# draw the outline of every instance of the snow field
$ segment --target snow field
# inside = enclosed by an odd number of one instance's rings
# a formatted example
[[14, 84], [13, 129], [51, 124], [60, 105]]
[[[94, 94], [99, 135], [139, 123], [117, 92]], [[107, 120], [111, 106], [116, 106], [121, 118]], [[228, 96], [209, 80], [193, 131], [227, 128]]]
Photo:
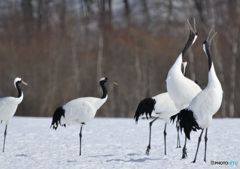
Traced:
[[[157, 120], [152, 127], [152, 144], [149, 156], [145, 155], [146, 148], [148, 144], [149, 124], [150, 120], [139, 120], [137, 125], [133, 119], [121, 118], [96, 118], [83, 127], [82, 150], [82, 156], [79, 156], [79, 134], [80, 126], [77, 125], [64, 127], [59, 127], [56, 131], [50, 128], [51, 118], [13, 117], [8, 127], [8, 134], [6, 139], [5, 152], [0, 153], [0, 164], [1, 168], [13, 169], [18, 168], [24, 169], [33, 168], [58, 168], [90, 168], [103, 169], [122, 168], [126, 169], [143, 168], [157, 168], [191, 168], [195, 167], [200, 168], [238, 168], [240, 165], [211, 165], [211, 161], [236, 161], [240, 163], [240, 119], [213, 119], [212, 123], [208, 131], [207, 163], [203, 162], [204, 152], [204, 134], [201, 142], [196, 164], [191, 163], [195, 154], [200, 131], [191, 133], [191, 139], [187, 145], [188, 159], [181, 160], [182, 149], [176, 149], [177, 141], [177, 134], [175, 124], [169, 124], [167, 127], [167, 155], [164, 157], [164, 143], [163, 138], [164, 120]], [[0, 150], [2, 151], [3, 135], [5, 127], [5, 123], [0, 124]], [[181, 136], [181, 147], [184, 143], [184, 133]]]

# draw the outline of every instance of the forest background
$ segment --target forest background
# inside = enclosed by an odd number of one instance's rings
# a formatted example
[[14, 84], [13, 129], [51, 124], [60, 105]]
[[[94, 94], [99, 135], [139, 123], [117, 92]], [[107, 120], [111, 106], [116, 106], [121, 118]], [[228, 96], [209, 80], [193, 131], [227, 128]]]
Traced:
[[187, 52], [185, 58], [188, 62], [187, 69], [187, 77], [197, 81], [202, 88], [206, 87], [208, 75], [208, 65], [207, 58], [202, 49], [202, 43], [206, 38], [211, 27], [218, 33], [211, 45], [211, 52], [216, 71], [223, 87], [224, 95], [221, 108], [215, 117], [240, 117], [240, 52], [239, 48], [240, 42], [240, 1], [232, 0], [154, 0], [150, 1], [146, 0], [7, 0], [0, 0], [0, 97], [17, 95], [13, 85], [14, 78], [19, 76], [30, 85], [21, 87], [24, 92], [24, 99], [15, 115], [22, 116], [52, 116], [56, 108], [73, 99], [79, 97], [89, 96], [100, 97], [102, 92], [98, 82], [101, 76], [106, 76], [120, 85], [116, 86], [107, 83], [109, 98], [97, 114], [98, 117], [133, 117], [138, 104], [144, 97], [151, 97], [166, 91], [166, 79], [168, 71], [182, 50], [188, 38], [189, 30], [186, 20], [189, 19], [191, 23], [196, 17], [197, 29], [199, 37], [197, 41]]

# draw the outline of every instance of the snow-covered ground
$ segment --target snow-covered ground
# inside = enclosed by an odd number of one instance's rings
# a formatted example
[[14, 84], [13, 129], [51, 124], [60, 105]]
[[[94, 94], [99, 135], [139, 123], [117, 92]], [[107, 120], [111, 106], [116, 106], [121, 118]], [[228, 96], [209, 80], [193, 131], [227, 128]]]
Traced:
[[[164, 157], [163, 134], [164, 122], [160, 119], [153, 124], [152, 137], [152, 148], [149, 156], [144, 155], [148, 141], [148, 124], [149, 120], [140, 120], [137, 125], [133, 119], [115, 118], [96, 118], [83, 127], [83, 133], [82, 156], [79, 156], [79, 135], [80, 126], [74, 126], [60, 127], [55, 131], [50, 128], [51, 118], [14, 117], [10, 123], [8, 129], [8, 133], [6, 143], [5, 152], [0, 152], [0, 169], [11, 169], [48, 168], [54, 169], [67, 168], [109, 169], [118, 168], [124, 169], [157, 168], [155, 169], [164, 168], [207, 168], [239, 168], [240, 164], [236, 165], [219, 165], [211, 166], [210, 161], [235, 161], [240, 163], [240, 119], [213, 119], [212, 123], [208, 131], [208, 139], [207, 162], [203, 162], [204, 150], [204, 139], [202, 139], [196, 164], [191, 163], [195, 154], [198, 137], [200, 133], [200, 131], [192, 133], [191, 138], [187, 145], [188, 158], [181, 161], [181, 149], [176, 149], [176, 132], [175, 125], [169, 124], [167, 127], [167, 155]], [[0, 126], [0, 149], [2, 148], [3, 136], [5, 125], [3, 122]], [[181, 135], [181, 145], [183, 145], [184, 135]]]

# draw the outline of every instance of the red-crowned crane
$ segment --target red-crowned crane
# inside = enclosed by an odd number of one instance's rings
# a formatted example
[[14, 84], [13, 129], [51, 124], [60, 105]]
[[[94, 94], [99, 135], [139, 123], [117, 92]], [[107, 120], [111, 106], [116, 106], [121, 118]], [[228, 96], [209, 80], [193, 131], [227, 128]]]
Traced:
[[75, 124], [80, 124], [80, 131], [79, 135], [80, 141], [80, 148], [79, 155], [81, 155], [81, 151], [82, 133], [82, 129], [85, 124], [94, 118], [97, 111], [106, 101], [108, 97], [107, 92], [107, 90], [105, 86], [105, 83], [110, 82], [116, 85], [118, 84], [116, 83], [111, 81], [106, 77], [101, 77], [99, 83], [102, 88], [103, 92], [103, 94], [101, 98], [91, 97], [85, 97], [74, 99], [62, 106], [57, 108], [53, 116], [51, 127], [53, 126], [53, 129], [57, 129], [59, 124], [60, 125], [66, 127], [66, 125]]
[[205, 134], [205, 146], [204, 161], [206, 162], [207, 140], [207, 132], [212, 120], [212, 116], [218, 111], [220, 107], [222, 102], [223, 92], [221, 84], [218, 78], [217, 77], [215, 70], [214, 65], [211, 58], [209, 49], [211, 40], [212, 40], [216, 33], [214, 34], [210, 40], [208, 40], [210, 36], [211, 32], [211, 30], [206, 41], [203, 42], [203, 50], [207, 56], [208, 58], [209, 69], [208, 76], [208, 83], [205, 89], [200, 92], [191, 102], [189, 106], [185, 109], [184, 109], [178, 114], [172, 117], [172, 119], [176, 118], [176, 116], [179, 123], [181, 130], [183, 129], [186, 136], [190, 141], [190, 133], [191, 131], [202, 130], [198, 140], [198, 143], [196, 153], [193, 162], [194, 164], [196, 161], [197, 155], [202, 135], [204, 131], [204, 129], [206, 129]]
[[27, 85], [21, 78], [17, 77], [14, 81], [14, 85], [18, 92], [18, 97], [14, 97], [10, 96], [8, 97], [0, 98], [0, 120], [6, 121], [6, 125], [4, 135], [3, 151], [4, 153], [5, 148], [5, 144], [7, 132], [7, 128], [9, 123], [11, 119], [14, 115], [17, 109], [18, 105], [22, 102], [23, 98], [23, 93], [20, 88], [19, 85], [21, 83], [25, 85]]
[[[170, 69], [168, 73], [166, 81], [167, 89], [168, 94], [175, 104], [178, 111], [180, 111], [185, 108], [188, 107], [193, 98], [201, 91], [201, 89], [197, 83], [196, 83], [192, 80], [184, 76], [181, 71], [181, 65], [184, 55], [189, 47], [194, 44], [198, 36], [197, 36], [195, 20], [194, 21], [194, 29], [193, 29], [188, 20], [188, 23], [190, 27], [190, 31], [189, 38], [183, 50], [176, 60], [175, 62]], [[185, 143], [183, 149], [184, 152], [182, 158], [186, 158], [187, 155], [186, 150], [186, 145], [187, 139], [185, 136]]]
[[[154, 117], [154, 120], [152, 120], [149, 124], [149, 143], [146, 150], [146, 155], [150, 155], [149, 154], [151, 147], [151, 127], [154, 121], [155, 121], [159, 118], [162, 119], [164, 119], [165, 123], [164, 132], [163, 131], [164, 137], [164, 153], [166, 156], [166, 128], [167, 124], [169, 121], [171, 116], [175, 115], [178, 112], [173, 101], [172, 101], [167, 92], [165, 92], [150, 98], [146, 98], [141, 101], [140, 102], [135, 113], [135, 115], [134, 117], [137, 123], [140, 117], [144, 117], [144, 113], [146, 118], [150, 117]], [[183, 60], [182, 65], [182, 70], [183, 74], [185, 74], [185, 70], [187, 65], [187, 61], [185, 60]], [[180, 144], [179, 129], [177, 126], [177, 131], [178, 135], [177, 140], [177, 148], [181, 148]]]

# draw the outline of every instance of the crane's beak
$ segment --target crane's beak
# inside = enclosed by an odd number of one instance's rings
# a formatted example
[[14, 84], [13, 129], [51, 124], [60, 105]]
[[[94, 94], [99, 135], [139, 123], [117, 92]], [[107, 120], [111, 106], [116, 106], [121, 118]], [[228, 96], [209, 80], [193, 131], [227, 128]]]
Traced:
[[111, 82], [115, 85], [117, 85], [119, 84], [115, 82]]
[[118, 85], [118, 83], [108, 80], [108, 82], [115, 84], [113, 85]]
[[28, 84], [22, 80], [22, 83], [27, 86]]

